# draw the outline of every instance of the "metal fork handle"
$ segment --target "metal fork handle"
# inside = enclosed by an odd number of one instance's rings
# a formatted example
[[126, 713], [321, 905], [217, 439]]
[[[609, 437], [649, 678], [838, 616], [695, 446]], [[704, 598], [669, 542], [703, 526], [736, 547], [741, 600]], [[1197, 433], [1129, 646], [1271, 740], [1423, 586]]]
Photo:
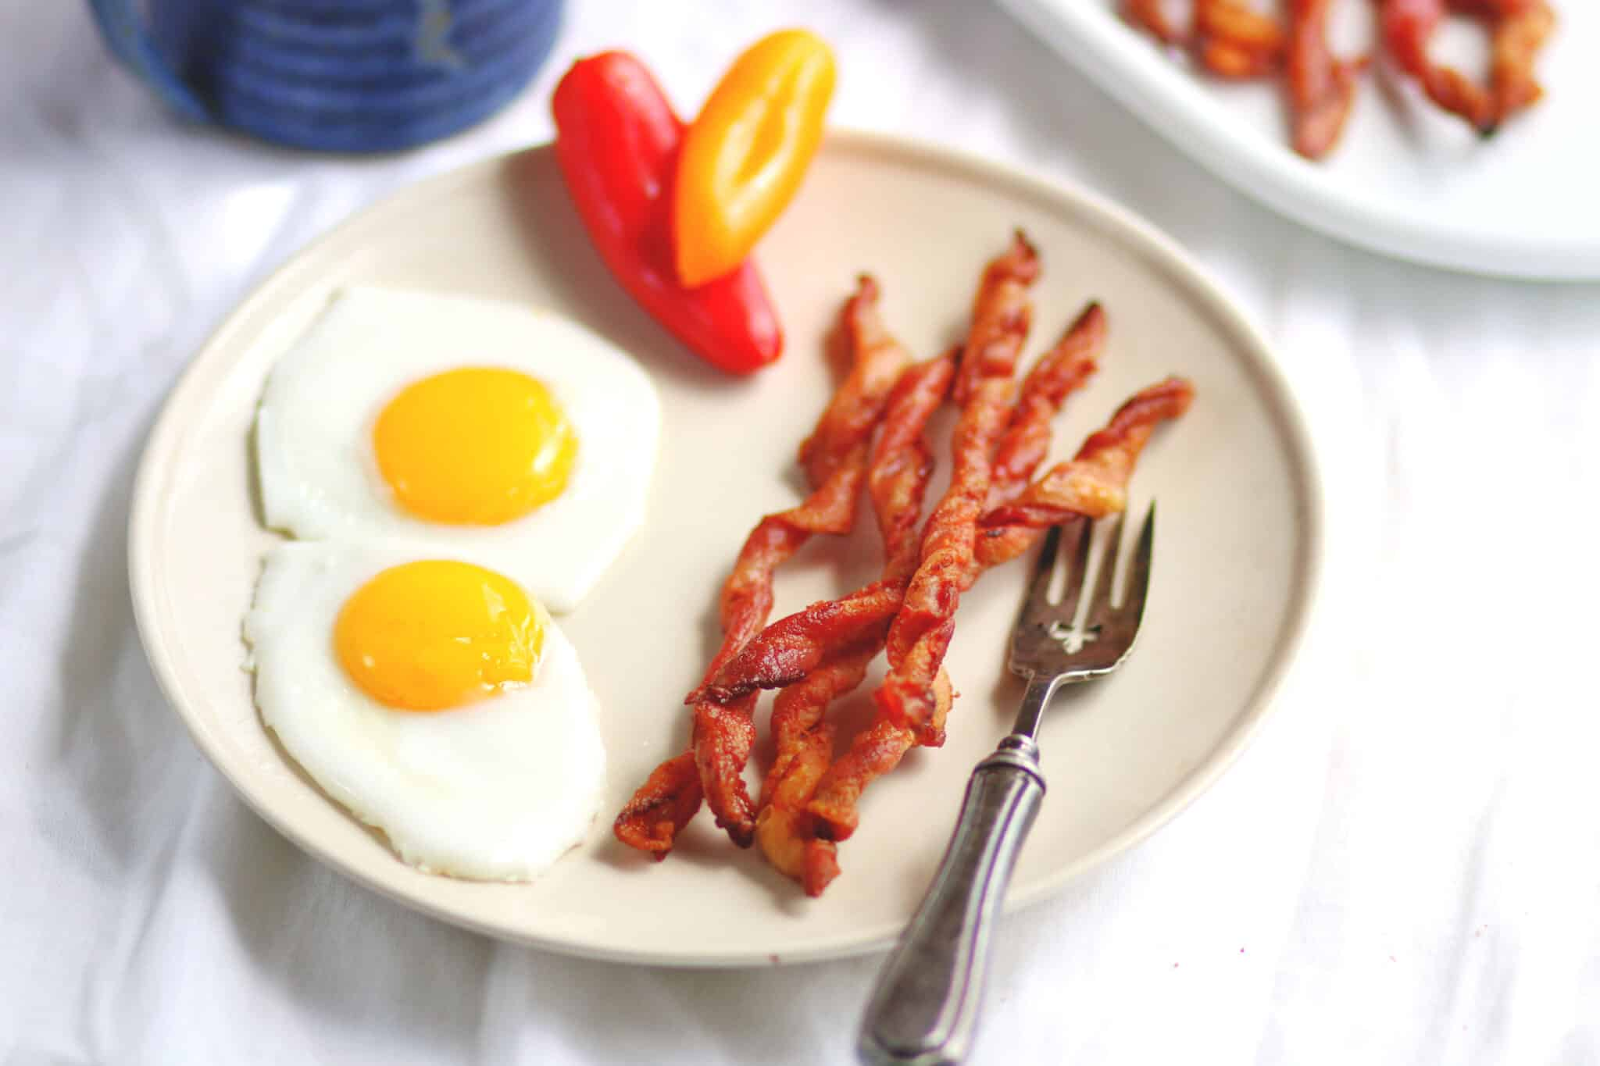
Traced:
[[1003, 739], [995, 752], [976, 767], [967, 786], [960, 817], [935, 878], [916, 913], [881, 972], [865, 1016], [858, 1046], [859, 1057], [871, 1066], [954, 1066], [968, 1055], [981, 1003], [992, 928], [1000, 910], [1016, 859], [1041, 805], [1046, 788], [1039, 769], [1037, 744], [1027, 735], [1015, 732]]

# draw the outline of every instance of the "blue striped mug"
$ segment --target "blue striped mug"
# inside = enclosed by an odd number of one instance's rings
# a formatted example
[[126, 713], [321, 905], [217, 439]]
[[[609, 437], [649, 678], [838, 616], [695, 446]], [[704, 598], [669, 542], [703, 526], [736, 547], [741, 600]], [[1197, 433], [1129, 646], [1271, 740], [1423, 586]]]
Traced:
[[400, 149], [437, 139], [484, 119], [510, 100], [532, 77], [551, 49], [560, 20], [562, 0], [144, 0], [89, 0], [109, 49], [175, 111], [193, 120], [219, 123], [268, 141], [318, 150], [363, 152]]

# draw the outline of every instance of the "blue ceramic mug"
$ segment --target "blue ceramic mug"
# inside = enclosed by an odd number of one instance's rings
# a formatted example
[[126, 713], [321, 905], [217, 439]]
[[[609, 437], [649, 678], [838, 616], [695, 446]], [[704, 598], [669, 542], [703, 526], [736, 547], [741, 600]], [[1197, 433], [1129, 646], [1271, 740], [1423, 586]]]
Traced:
[[144, 0], [89, 0], [110, 50], [177, 112], [196, 121], [217, 122], [272, 142], [329, 151], [381, 151], [408, 147], [445, 136], [489, 116], [526, 84], [550, 51], [559, 24], [562, 0]]

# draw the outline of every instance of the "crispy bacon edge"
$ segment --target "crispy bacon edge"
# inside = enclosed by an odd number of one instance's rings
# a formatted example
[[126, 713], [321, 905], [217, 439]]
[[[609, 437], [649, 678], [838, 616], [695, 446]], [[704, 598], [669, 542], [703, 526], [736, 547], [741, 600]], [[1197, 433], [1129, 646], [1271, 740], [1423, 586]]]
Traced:
[[[718, 611], [724, 639], [705, 674], [708, 680], [765, 625], [773, 603], [772, 572], [814, 533], [844, 534], [852, 529], [872, 431], [909, 356], [883, 325], [878, 306], [880, 289], [872, 277], [863, 274], [841, 313], [841, 327], [853, 354], [852, 367], [801, 450], [801, 461], [815, 489], [799, 507], [763, 518], [749, 535], [724, 586]], [[754, 740], [754, 694], [737, 705], [694, 704], [690, 749], [658, 766], [619, 813], [612, 829], [620, 842], [663, 858], [704, 799], [734, 842], [747, 847], [753, 833], [753, 810], [741, 776]]]

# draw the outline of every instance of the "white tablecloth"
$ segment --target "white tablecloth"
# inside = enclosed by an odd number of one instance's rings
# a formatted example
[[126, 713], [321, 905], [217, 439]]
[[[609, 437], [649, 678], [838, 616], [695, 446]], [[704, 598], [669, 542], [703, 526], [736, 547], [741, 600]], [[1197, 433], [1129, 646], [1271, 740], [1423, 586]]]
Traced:
[[[833, 118], [952, 143], [1101, 190], [1154, 221], [1196, 254], [1263, 323], [1300, 387], [1326, 458], [1333, 528], [1328, 596], [1308, 654], [1263, 733], [1224, 781], [1146, 845], [1004, 923], [979, 1063], [1600, 1063], [1600, 750], [1592, 598], [1600, 588], [1600, 286], [1530, 286], [1435, 273], [1341, 247], [1275, 217], [1199, 170], [986, 4], [828, 0], [804, 16], [836, 44], [843, 72]], [[287, 1062], [843, 1062], [876, 959], [752, 972], [677, 972], [577, 961], [496, 943], [434, 922], [358, 888], [301, 854], [247, 810], [200, 757], [160, 698], [133, 631], [123, 555], [131, 470], [160, 399], [211, 326], [267, 270], [356, 207], [419, 176], [549, 136], [548, 91], [574, 55], [620, 44], [644, 54], [679, 101], [697, 100], [738, 47], [784, 17], [772, 4], [577, 0], [550, 66], [506, 113], [453, 141], [400, 157], [354, 161], [280, 151], [174, 122], [103, 54], [81, 3], [58, 0], [0, 12], [0, 587], [0, 1061], [10, 1064]]]

